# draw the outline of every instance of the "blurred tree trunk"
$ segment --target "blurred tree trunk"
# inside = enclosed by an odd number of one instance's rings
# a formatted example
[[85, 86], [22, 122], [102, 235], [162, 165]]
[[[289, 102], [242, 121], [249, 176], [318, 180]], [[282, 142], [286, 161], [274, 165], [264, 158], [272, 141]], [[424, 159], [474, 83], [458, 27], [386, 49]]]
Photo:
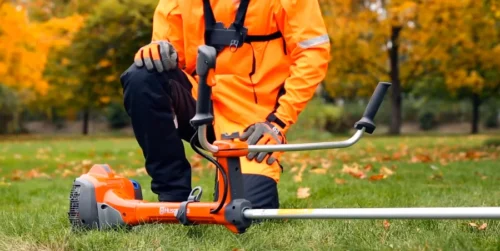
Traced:
[[479, 95], [477, 94], [473, 94], [472, 97], [472, 110], [471, 129], [471, 134], [477, 134], [479, 131], [480, 111], [481, 100]]
[[6, 134], [10, 133], [9, 126], [13, 118], [11, 114], [5, 113], [4, 113], [0, 111], [0, 134]]
[[88, 106], [86, 106], [83, 111], [83, 122], [82, 131], [83, 135], [88, 135], [89, 129], [90, 110], [90, 107]]
[[391, 110], [391, 114], [392, 114], [389, 132], [392, 135], [399, 135], [402, 122], [402, 109], [401, 86], [400, 82], [399, 61], [399, 49], [398, 40], [402, 27], [398, 26], [393, 26], [391, 32], [391, 46], [389, 50], [390, 68], [390, 75], [392, 83]]

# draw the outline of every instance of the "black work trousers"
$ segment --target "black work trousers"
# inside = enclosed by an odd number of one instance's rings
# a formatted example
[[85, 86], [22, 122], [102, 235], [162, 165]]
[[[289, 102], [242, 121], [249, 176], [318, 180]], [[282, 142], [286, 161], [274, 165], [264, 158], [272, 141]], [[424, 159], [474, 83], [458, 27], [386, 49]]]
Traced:
[[[191, 180], [191, 166], [186, 156], [182, 140], [190, 141], [196, 130], [189, 123], [194, 116], [196, 109], [196, 102], [191, 93], [192, 86], [185, 74], [179, 69], [161, 73], [154, 71], [149, 71], [144, 67], [139, 68], [133, 65], [120, 77], [124, 95], [124, 106], [131, 119], [133, 130], [138, 143], [143, 151], [146, 169], [151, 179], [151, 190], [157, 195], [160, 202], [178, 202], [185, 201], [192, 189]], [[279, 208], [279, 202], [276, 182], [272, 179], [263, 175], [249, 174], [243, 174], [243, 178], [245, 198], [252, 203], [253, 208]], [[215, 138], [213, 128], [209, 126], [207, 134], [209, 142], [213, 142]], [[178, 124], [177, 129], [174, 122], [174, 115]]]

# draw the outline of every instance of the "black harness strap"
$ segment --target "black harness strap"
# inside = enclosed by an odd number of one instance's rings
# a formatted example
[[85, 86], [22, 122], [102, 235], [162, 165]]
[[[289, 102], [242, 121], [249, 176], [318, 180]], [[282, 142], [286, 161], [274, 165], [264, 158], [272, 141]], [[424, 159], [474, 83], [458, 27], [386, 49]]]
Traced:
[[[249, 72], [250, 81], [252, 81], [252, 77], [256, 70], [256, 62], [255, 53], [251, 42], [265, 42], [281, 38], [283, 37], [280, 31], [278, 31], [268, 35], [247, 35], [248, 30], [244, 25], [248, 7], [250, 0], [241, 0], [234, 21], [230, 26], [226, 28], [223, 23], [216, 21], [212, 8], [210, 4], [210, 0], [203, 0], [205, 28], [205, 32], [204, 36], [205, 40], [205, 44], [214, 47], [218, 53], [228, 46], [231, 51], [234, 51], [241, 47], [245, 42], [252, 46], [252, 68], [250, 74]], [[258, 103], [257, 96], [254, 88], [254, 95], [255, 103]]]
[[211, 38], [211, 34], [215, 26], [216, 22], [214, 14], [210, 4], [210, 1], [208, 0], [203, 0], [204, 15], [205, 27], [205, 40], [207, 44], [210, 40]]
[[247, 35], [248, 30], [244, 25], [246, 15], [249, 3], [250, 0], [241, 0], [240, 4], [237, 11], [235, 19], [229, 28], [224, 27], [222, 23], [216, 21], [213, 11], [210, 4], [210, 0], [203, 0], [205, 27], [205, 43], [216, 48], [219, 52], [226, 47], [231, 47], [231, 49], [236, 49], [240, 47], [245, 43], [270, 41], [275, 39], [282, 38], [282, 35], [280, 31], [267, 35]]
[[263, 42], [272, 40], [280, 38], [282, 38], [282, 35], [280, 31], [277, 31], [273, 33], [268, 35], [247, 35], [245, 42]]
[[236, 28], [239, 29], [243, 28], [246, 15], [249, 3], [249, 0], [241, 0], [237, 11], [234, 23], [233, 23]]

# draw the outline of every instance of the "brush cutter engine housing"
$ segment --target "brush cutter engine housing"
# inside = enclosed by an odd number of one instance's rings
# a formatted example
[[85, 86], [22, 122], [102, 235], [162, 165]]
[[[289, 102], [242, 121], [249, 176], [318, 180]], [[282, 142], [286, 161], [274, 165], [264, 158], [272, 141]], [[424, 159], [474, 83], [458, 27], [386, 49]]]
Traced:
[[127, 214], [119, 211], [104, 201], [105, 197], [107, 191], [112, 191], [117, 194], [122, 198], [128, 200], [142, 200], [142, 192], [140, 184], [138, 182], [122, 177], [116, 176], [108, 165], [94, 165], [90, 170], [88, 174], [85, 174], [75, 180], [70, 195], [70, 206], [68, 215], [71, 225], [76, 229], [104, 229], [112, 227], [126, 226], [125, 222], [123, 218]]

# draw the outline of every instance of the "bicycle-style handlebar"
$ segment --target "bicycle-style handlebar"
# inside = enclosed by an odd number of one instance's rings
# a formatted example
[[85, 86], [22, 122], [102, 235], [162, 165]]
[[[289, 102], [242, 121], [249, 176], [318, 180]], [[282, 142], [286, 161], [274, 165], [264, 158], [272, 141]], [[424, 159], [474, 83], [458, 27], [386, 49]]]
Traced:
[[[391, 84], [386, 82], [380, 82], [373, 93], [362, 117], [354, 126], [357, 130], [355, 134], [349, 139], [342, 141], [307, 143], [272, 145], [248, 145], [248, 152], [255, 152], [296, 151], [345, 148], [353, 145], [361, 138], [364, 132], [372, 134], [376, 127], [374, 122], [374, 118], [382, 102], [387, 91]], [[206, 136], [207, 131], [207, 126], [213, 122], [213, 116], [211, 113], [211, 88], [207, 83], [207, 79], [209, 71], [215, 69], [216, 55], [216, 49], [210, 46], [203, 45], [198, 48], [197, 65], [197, 73], [200, 77], [198, 89], [198, 94], [196, 114], [191, 121], [192, 126], [198, 127], [198, 137], [201, 147], [210, 152], [218, 152], [218, 147], [209, 143]]]

